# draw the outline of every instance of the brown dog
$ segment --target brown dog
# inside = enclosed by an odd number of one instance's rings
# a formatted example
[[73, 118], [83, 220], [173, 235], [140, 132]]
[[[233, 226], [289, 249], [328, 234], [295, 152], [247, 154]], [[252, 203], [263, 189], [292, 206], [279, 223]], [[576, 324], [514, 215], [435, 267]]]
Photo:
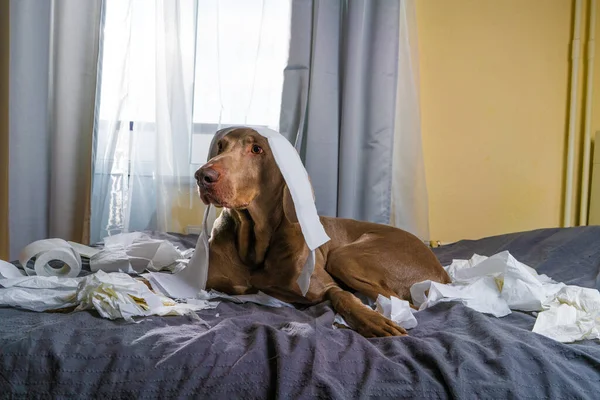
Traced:
[[448, 283], [450, 279], [430, 249], [416, 237], [404, 231], [388, 226], [346, 219], [321, 217], [321, 221], [331, 240], [317, 249], [315, 268], [307, 295], [303, 296], [296, 282], [309, 253], [297, 219], [290, 193], [270, 151], [267, 139], [250, 128], [220, 130], [213, 140], [209, 156], [210, 161], [198, 170], [195, 175], [203, 202], [225, 208], [212, 230], [207, 287], [230, 294], [252, 293], [259, 290], [290, 303], [313, 304], [328, 300], [351, 327], [366, 337], [394, 336], [405, 335], [405, 330], [380, 314], [363, 305], [346, 287], [375, 299], [379, 294], [410, 300], [410, 287], [415, 283], [426, 280]]

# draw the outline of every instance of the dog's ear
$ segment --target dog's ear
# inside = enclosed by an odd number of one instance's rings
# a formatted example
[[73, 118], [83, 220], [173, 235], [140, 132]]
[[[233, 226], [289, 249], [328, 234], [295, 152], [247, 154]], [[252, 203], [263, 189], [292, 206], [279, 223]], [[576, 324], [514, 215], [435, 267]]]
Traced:
[[298, 223], [298, 219], [292, 197], [287, 185], [284, 185], [283, 194], [283, 206], [284, 214], [287, 219], [290, 223]]
[[[287, 185], [284, 185], [283, 202], [283, 207], [284, 213], [289, 222], [294, 223], [298, 223], [298, 220], [296, 212], [294, 203]], [[313, 202], [315, 199], [314, 189], [311, 182], [311, 190], [312, 192]], [[311, 181], [309, 176], [309, 183]]]

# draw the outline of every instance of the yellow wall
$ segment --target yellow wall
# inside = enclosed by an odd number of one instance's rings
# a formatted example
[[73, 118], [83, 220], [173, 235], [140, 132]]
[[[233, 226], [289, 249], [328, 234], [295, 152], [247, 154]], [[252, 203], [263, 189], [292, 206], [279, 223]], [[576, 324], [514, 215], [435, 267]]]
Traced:
[[[422, 130], [429, 197], [431, 238], [445, 242], [539, 228], [561, 226], [562, 215], [568, 107], [572, 2], [567, 0], [416, 0], [420, 58]], [[593, 131], [600, 129], [600, 85], [596, 85], [596, 101]], [[595, 69], [596, 82], [600, 82], [600, 58]], [[579, 111], [577, 124], [584, 122]], [[579, 83], [583, 88], [583, 73]]]
[[170, 226], [168, 230], [172, 232], [186, 233], [186, 228], [189, 226], [201, 226], [205, 209], [205, 207], [200, 198], [195, 188], [191, 188], [188, 190], [181, 190], [178, 195], [172, 207], [172, 218], [170, 222]]

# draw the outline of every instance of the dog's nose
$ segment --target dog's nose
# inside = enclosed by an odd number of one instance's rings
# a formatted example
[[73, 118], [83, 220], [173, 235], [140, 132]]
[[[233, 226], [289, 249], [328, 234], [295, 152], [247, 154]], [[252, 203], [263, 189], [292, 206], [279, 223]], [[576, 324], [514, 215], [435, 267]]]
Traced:
[[219, 172], [211, 168], [201, 168], [195, 173], [195, 177], [198, 183], [198, 184], [209, 185], [213, 184], [218, 181], [220, 176]]

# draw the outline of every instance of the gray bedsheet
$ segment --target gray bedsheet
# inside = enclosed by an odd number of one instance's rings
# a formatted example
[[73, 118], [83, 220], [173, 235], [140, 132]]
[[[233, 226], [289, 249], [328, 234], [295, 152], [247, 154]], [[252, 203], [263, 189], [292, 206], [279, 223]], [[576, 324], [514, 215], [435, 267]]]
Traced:
[[[440, 304], [417, 314], [418, 326], [405, 338], [365, 339], [352, 331], [331, 329], [334, 314], [329, 304], [325, 303], [303, 310], [267, 308], [250, 304], [240, 305], [222, 303], [217, 309], [199, 312], [209, 327], [187, 317], [151, 317], [136, 323], [117, 322], [103, 319], [91, 312], [68, 314], [42, 314], [12, 309], [0, 309], [0, 397], [115, 398], [217, 398], [221, 399], [304, 398], [348, 399], [353, 398], [530, 398], [595, 399], [600, 397], [600, 343], [593, 341], [562, 344], [530, 332], [535, 317], [517, 312], [500, 319], [481, 314], [455, 303]], [[462, 242], [436, 249], [436, 253], [445, 265], [453, 258], [468, 258], [475, 252], [488, 255], [507, 249], [517, 258], [556, 279], [572, 284], [600, 288], [600, 227], [549, 229]], [[172, 240], [192, 246], [195, 238], [167, 236]]]

